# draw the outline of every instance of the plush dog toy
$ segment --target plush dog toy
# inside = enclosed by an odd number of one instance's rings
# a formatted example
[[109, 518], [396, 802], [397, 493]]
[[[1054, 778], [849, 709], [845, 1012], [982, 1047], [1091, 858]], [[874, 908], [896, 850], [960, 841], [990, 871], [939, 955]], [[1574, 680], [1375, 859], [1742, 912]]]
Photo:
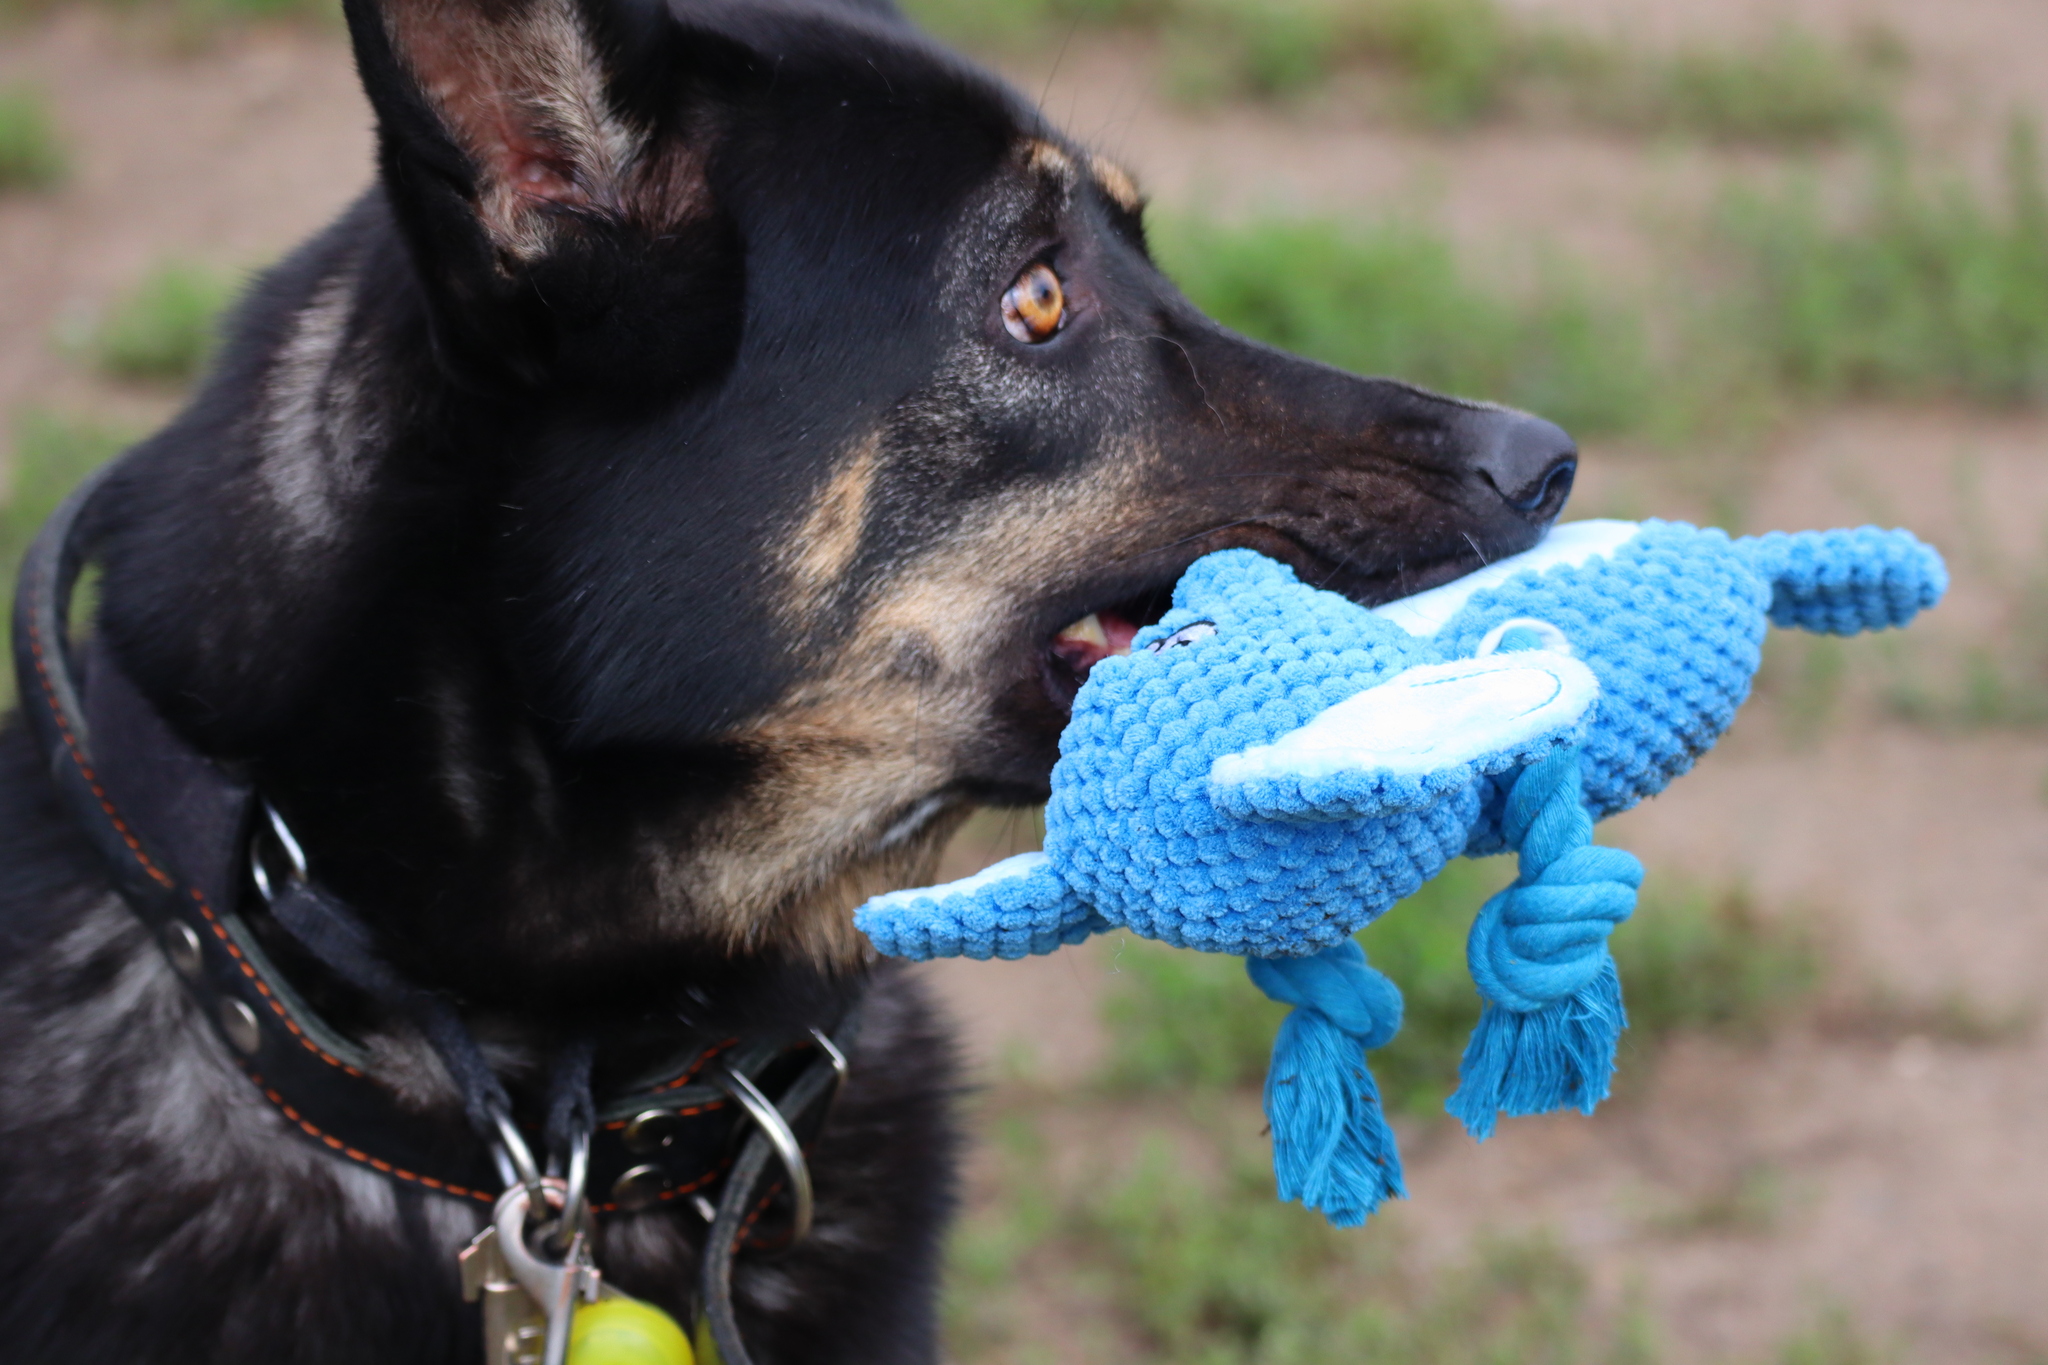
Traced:
[[1592, 823], [1659, 791], [1718, 740], [1749, 691], [1767, 622], [1837, 635], [1904, 625], [1946, 589], [1942, 559], [1908, 533], [1867, 528], [1741, 538], [1677, 523], [1591, 521], [1559, 525], [1534, 549], [1374, 611], [1301, 584], [1289, 568], [1245, 549], [1210, 554], [1186, 571], [1166, 617], [1137, 634], [1130, 654], [1097, 662], [1077, 697], [1052, 780], [1044, 852], [1015, 856], [963, 881], [870, 899], [855, 920], [882, 953], [906, 958], [1026, 956], [1118, 927], [1172, 944], [1245, 956], [1255, 984], [1295, 1008], [1281, 1029], [1265, 1091], [1280, 1193], [1349, 1226], [1401, 1188], [1399, 1160], [1362, 1055], [1398, 1030], [1402, 1000], [1350, 936], [1461, 854], [1519, 853], [1520, 877], [1479, 912], [1467, 959], [1485, 1004], [1448, 1107], [1482, 1140], [1499, 1115], [1593, 1106], [1606, 1095], [1624, 1012], [1606, 935], [1632, 911], [1642, 868], [1629, 853], [1591, 844]]

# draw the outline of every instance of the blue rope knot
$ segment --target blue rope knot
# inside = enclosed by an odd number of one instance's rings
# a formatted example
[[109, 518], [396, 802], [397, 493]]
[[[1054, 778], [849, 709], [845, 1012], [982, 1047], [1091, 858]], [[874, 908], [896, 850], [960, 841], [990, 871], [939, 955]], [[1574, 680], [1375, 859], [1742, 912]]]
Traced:
[[1272, 1132], [1276, 1184], [1280, 1197], [1320, 1210], [1336, 1226], [1358, 1226], [1385, 1198], [1404, 1194], [1398, 1148], [1382, 1112], [1377, 1088], [1365, 1063], [1365, 1051], [1386, 1044], [1400, 1028], [1403, 999], [1393, 982], [1369, 966], [1360, 945], [1347, 940], [1309, 958], [1246, 959], [1250, 978], [1267, 996], [1295, 1007], [1279, 1030], [1265, 1087], [1265, 1109]]
[[[1460, 1066], [1460, 1087], [1446, 1105], [1479, 1140], [1490, 1136], [1499, 1114], [1532, 1114], [1574, 1105], [1588, 1112], [1607, 1094], [1618, 1038], [1627, 1022], [1607, 935], [1632, 912], [1643, 872], [1632, 854], [1591, 844], [1593, 822], [1583, 800], [1579, 751], [1567, 745], [1520, 772], [1509, 792], [1501, 822], [1505, 840], [1520, 855], [1519, 878], [1482, 908], [1467, 943], [1470, 972], [1486, 1003]], [[1267, 996], [1294, 1007], [1277, 1036], [1264, 1094], [1279, 1195], [1321, 1211], [1335, 1226], [1357, 1226], [1385, 1199], [1404, 1194], [1399, 1154], [1363, 1054], [1390, 1041], [1400, 1027], [1403, 1001], [1394, 983], [1370, 967], [1359, 944], [1347, 940], [1311, 957], [1247, 959], [1250, 978]]]
[[1579, 753], [1565, 746], [1519, 774], [1508, 796], [1502, 822], [1505, 841], [1520, 854], [1519, 877], [1483, 907], [1468, 938], [1468, 969], [1486, 1004], [1460, 1066], [1460, 1087], [1446, 1105], [1480, 1141], [1491, 1135], [1498, 1116], [1540, 1113], [1571, 1105], [1589, 1113], [1608, 1092], [1618, 1038], [1627, 1020], [1607, 939], [1612, 929], [1632, 913], [1643, 874], [1640, 862], [1626, 851], [1592, 845], [1593, 820], [1584, 805]]

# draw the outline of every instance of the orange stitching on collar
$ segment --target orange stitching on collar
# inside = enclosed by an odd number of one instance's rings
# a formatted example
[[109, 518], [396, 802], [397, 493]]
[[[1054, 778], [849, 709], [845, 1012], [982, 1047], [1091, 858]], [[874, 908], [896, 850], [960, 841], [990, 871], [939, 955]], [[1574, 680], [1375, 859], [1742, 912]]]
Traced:
[[409, 1171], [373, 1157], [348, 1145], [324, 1131], [303, 1116], [276, 1091], [268, 1087], [257, 1073], [249, 1072], [250, 1076], [264, 1095], [286, 1118], [308, 1134], [349, 1159], [368, 1165], [380, 1172], [448, 1194], [489, 1203], [496, 1198], [491, 1194]]
[[174, 879], [150, 859], [137, 838], [118, 812], [83, 755], [57, 701], [49, 675], [39, 630], [32, 612], [27, 623], [39, 680], [65, 745], [80, 773], [140, 865], [153, 879], [168, 889], [174, 886]]

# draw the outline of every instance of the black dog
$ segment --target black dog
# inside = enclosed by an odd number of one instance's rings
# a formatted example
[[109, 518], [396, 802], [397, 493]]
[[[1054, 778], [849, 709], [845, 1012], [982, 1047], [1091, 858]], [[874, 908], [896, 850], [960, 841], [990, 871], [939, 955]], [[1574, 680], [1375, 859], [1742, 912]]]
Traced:
[[[214, 377], [180, 419], [131, 454], [100, 493], [102, 645], [185, 742], [246, 776], [299, 834], [318, 880], [363, 917], [391, 968], [458, 1007], [526, 1112], [561, 1039], [596, 1038], [599, 1090], [635, 1049], [804, 1032], [866, 994], [850, 1080], [814, 1145], [816, 1231], [783, 1256], [743, 1255], [736, 1290], [746, 1341], [763, 1364], [932, 1361], [936, 1253], [951, 1192], [948, 1049], [912, 982], [873, 967], [848, 914], [867, 895], [928, 877], [937, 851], [973, 806], [1042, 801], [1068, 703], [1089, 663], [1148, 617], [1189, 562], [1222, 546], [1251, 545], [1364, 602], [1417, 590], [1534, 543], [1569, 493], [1573, 447], [1547, 422], [1290, 359], [1223, 331], [1196, 312], [1150, 264], [1132, 177], [1052, 132], [1028, 101], [917, 35], [881, 1], [348, 0], [350, 32], [379, 131], [380, 183], [254, 290]], [[207, 1023], [54, 794], [49, 758], [16, 723], [1, 742], [0, 1344], [28, 1362], [449, 1362], [479, 1358], [477, 1319], [459, 1300], [454, 1259], [489, 1207], [389, 1176], [303, 1138]], [[296, 988], [365, 1049], [371, 1082], [466, 1142], [461, 1097], [412, 1022], [267, 931]], [[681, 1200], [603, 1220], [599, 1255], [608, 1279], [689, 1321], [705, 1222]]]

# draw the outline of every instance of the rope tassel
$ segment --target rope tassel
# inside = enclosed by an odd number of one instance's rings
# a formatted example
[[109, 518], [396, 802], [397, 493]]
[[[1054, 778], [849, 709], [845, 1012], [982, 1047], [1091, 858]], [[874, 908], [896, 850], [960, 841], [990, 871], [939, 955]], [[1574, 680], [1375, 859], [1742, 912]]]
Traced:
[[1643, 873], [1640, 861], [1625, 851], [1591, 844], [1593, 821], [1584, 804], [1578, 748], [1562, 747], [1520, 773], [1508, 795], [1502, 825], [1506, 843], [1519, 852], [1520, 876], [1482, 908], [1468, 939], [1468, 965], [1486, 1005], [1461, 1062], [1459, 1088], [1445, 1105], [1478, 1141], [1491, 1136], [1498, 1116], [1538, 1114], [1572, 1105], [1589, 1114], [1608, 1093], [1619, 1035], [1627, 1025], [1618, 976], [1606, 943], [1613, 928], [1632, 913]]
[[1278, 1196], [1320, 1211], [1337, 1227], [1360, 1225], [1386, 1197], [1405, 1195], [1396, 1139], [1386, 1122], [1364, 1053], [1389, 1041], [1400, 1028], [1403, 1001], [1394, 982], [1368, 966], [1364, 951], [1349, 940], [1306, 958], [1246, 959], [1251, 980], [1269, 997], [1293, 1006], [1276, 1039], [1265, 1089], [1265, 1110], [1271, 1129]]

